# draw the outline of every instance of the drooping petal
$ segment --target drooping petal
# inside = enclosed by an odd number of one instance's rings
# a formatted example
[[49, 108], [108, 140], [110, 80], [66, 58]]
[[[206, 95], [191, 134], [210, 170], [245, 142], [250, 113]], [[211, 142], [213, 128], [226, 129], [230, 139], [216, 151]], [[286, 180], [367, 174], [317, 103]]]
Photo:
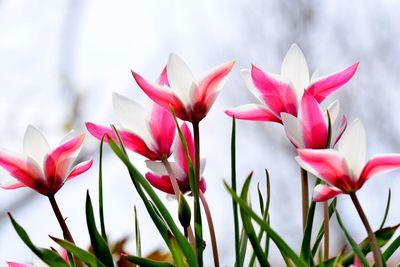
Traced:
[[254, 84], [260, 93], [264, 102], [269, 108], [273, 112], [278, 116], [283, 112], [285, 112], [297, 116], [297, 97], [293, 89], [290, 84], [282, 80], [279, 76], [265, 73], [260, 69], [253, 65], [251, 71], [251, 76]]
[[360, 120], [356, 119], [352, 123], [343, 134], [340, 140], [339, 144], [338, 149], [340, 153], [344, 157], [348, 167], [351, 174], [354, 179], [358, 179], [360, 175], [365, 163], [366, 153], [366, 138], [365, 131], [363, 125]]
[[93, 163], [93, 159], [89, 159], [91, 160], [84, 161], [74, 166], [67, 177], [66, 180], [69, 180], [76, 177], [77, 176], [85, 172], [89, 169], [90, 169]]
[[313, 200], [317, 202], [321, 202], [326, 201], [336, 196], [341, 193], [340, 191], [336, 190], [335, 190], [331, 187], [326, 185], [318, 184], [314, 189]]
[[168, 79], [167, 70], [167, 66], [165, 66], [162, 72], [159, 77], [158, 82], [158, 84], [162, 86], [166, 86], [170, 87], [170, 85]]
[[305, 148], [303, 139], [302, 126], [301, 121], [297, 118], [290, 114], [286, 113], [282, 113], [281, 116], [283, 125], [287, 136], [291, 143], [297, 148]]
[[280, 118], [273, 113], [265, 107], [259, 104], [248, 104], [240, 106], [239, 106], [235, 108], [228, 110], [225, 111], [226, 114], [231, 117], [236, 117], [234, 118], [244, 120], [261, 121], [269, 121], [273, 122], [282, 123]]
[[306, 60], [302, 51], [297, 44], [292, 44], [285, 57], [282, 63], [281, 70], [281, 75], [286, 78], [287, 78], [291, 81], [295, 88], [298, 99], [300, 99], [304, 91], [307, 87], [309, 85], [310, 79], [309, 71], [308, 66]]
[[318, 103], [313, 96], [306, 92], [305, 91], [300, 104], [299, 117], [301, 121], [302, 125], [302, 133], [305, 147], [308, 148], [321, 149], [326, 148], [328, 140], [328, 126], [326, 121], [325, 116]]
[[371, 177], [375, 175], [383, 173], [392, 171], [400, 168], [400, 154], [386, 154], [382, 155], [379, 155], [375, 156], [368, 161], [363, 169], [358, 182], [360, 188], [370, 177]]
[[155, 102], [160, 105], [169, 110], [171, 105], [175, 112], [177, 117], [183, 120], [190, 121], [190, 115], [187, 111], [185, 106], [181, 100], [173, 93], [170, 90], [170, 88], [153, 83], [147, 81], [142, 77], [138, 74], [132, 70], [132, 75], [141, 89]]
[[306, 90], [315, 97], [318, 102], [320, 103], [328, 96], [337, 90], [348, 82], [354, 75], [357, 69], [359, 63], [358, 62], [344, 69], [323, 77], [321, 77], [314, 81]]
[[14, 180], [9, 180], [1, 181], [0, 183], [0, 187], [4, 189], [14, 189], [22, 187], [26, 187], [27, 186], [23, 183], [17, 180], [12, 179]]
[[184, 61], [181, 58], [174, 54], [170, 54], [168, 59], [167, 68], [168, 78], [170, 85], [170, 87], [173, 91], [180, 99], [184, 103], [185, 107], [192, 104], [193, 93], [196, 87], [195, 79], [191, 71]]
[[156, 145], [157, 150], [160, 155], [164, 155], [168, 158], [172, 152], [172, 145], [174, 141], [176, 132], [176, 126], [173, 117], [169, 111], [162, 107], [156, 104], [153, 104], [149, 121], [149, 127], [150, 133]]
[[204, 77], [199, 80], [198, 85], [194, 91], [193, 100], [194, 105], [193, 107], [194, 117], [199, 121], [206, 115], [213, 104], [220, 91], [221, 91], [227, 79], [228, 75], [231, 71], [236, 61], [230, 61], [215, 68], [208, 72]]
[[[169, 176], [165, 175], [160, 176], [150, 172], [147, 172], [145, 176], [151, 185], [160, 190], [166, 193], [170, 194], [174, 194], [174, 192], [172, 184]], [[182, 192], [186, 192], [190, 190], [190, 188], [188, 180], [187, 179], [184, 183], [181, 179], [177, 179], [178, 185], [180, 189]]]
[[38, 129], [31, 125], [30, 124], [27, 128], [24, 136], [23, 147], [24, 154], [36, 161], [41, 168], [43, 168], [44, 160], [46, 154], [50, 151], [50, 147], [47, 141], [40, 131]]
[[[175, 144], [174, 152], [174, 156], [175, 160], [186, 174], [188, 173], [188, 168], [185, 151], [179, 136], [177, 136], [177, 140]], [[193, 137], [189, 128], [186, 123], [182, 123], [181, 130], [188, 147], [189, 155], [193, 163], [194, 159], [194, 142]]]
[[330, 184], [344, 192], [348, 192], [354, 189], [354, 183], [350, 178], [348, 173], [348, 169], [345, 161], [343, 157], [337, 151], [330, 149], [298, 149], [298, 157], [296, 157], [296, 160], [302, 168], [313, 174], [318, 177], [324, 180]]
[[[151, 160], [158, 160], [161, 156], [149, 149], [149, 148], [142, 138], [131, 132], [123, 130], [118, 130], [119, 135], [120, 135], [125, 147], [130, 150], [139, 154]], [[118, 143], [117, 137], [115, 135], [114, 131], [110, 128], [94, 124], [94, 123], [87, 122], [86, 127], [90, 134], [99, 140], [101, 140], [104, 134], [107, 138], [104, 139], [105, 142], [108, 142], [108, 138], [111, 138], [113, 141]]]

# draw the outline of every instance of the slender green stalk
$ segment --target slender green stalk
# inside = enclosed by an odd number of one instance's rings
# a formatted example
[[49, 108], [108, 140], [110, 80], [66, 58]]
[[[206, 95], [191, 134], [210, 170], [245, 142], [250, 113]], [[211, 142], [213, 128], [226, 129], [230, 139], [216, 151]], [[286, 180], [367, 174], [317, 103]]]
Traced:
[[366, 216], [356, 195], [354, 191], [353, 193], [350, 193], [350, 196], [363, 224], [368, 234], [368, 236], [370, 240], [371, 250], [372, 250], [375, 263], [375, 267], [382, 267], [382, 260], [380, 251], [377, 244], [376, 237], [374, 233], [371, 228]]
[[202, 191], [200, 189], [199, 191], [199, 195], [203, 205], [207, 220], [209, 229], [211, 242], [213, 255], [214, 262], [214, 266], [217, 267], [219, 267], [219, 260], [217, 243], [216, 239], [214, 226], [210, 210], [209, 206], [205, 197]]
[[300, 168], [301, 176], [302, 197], [302, 212], [303, 226], [303, 230], [305, 229], [307, 222], [307, 218], [309, 206], [309, 194], [308, 187], [309, 189], [308, 182], [308, 176], [307, 171], [302, 168]]
[[99, 162], [99, 214], [100, 220], [101, 232], [102, 236], [107, 243], [107, 237], [105, 227], [104, 217], [103, 192], [103, 182], [102, 167], [103, 147], [104, 140], [104, 136], [103, 136], [100, 143]]

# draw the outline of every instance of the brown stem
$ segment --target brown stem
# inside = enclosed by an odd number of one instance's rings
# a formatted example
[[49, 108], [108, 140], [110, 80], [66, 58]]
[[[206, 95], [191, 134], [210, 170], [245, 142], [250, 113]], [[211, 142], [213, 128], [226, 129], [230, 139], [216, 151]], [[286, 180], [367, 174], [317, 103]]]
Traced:
[[219, 260], [217, 243], [216, 239], [214, 226], [210, 210], [206, 199], [202, 191], [200, 189], [199, 191], [199, 195], [203, 205], [207, 220], [209, 228], [210, 235], [212, 247], [214, 261], [214, 265], [215, 267], [219, 267]]
[[66, 224], [64, 217], [63, 217], [55, 199], [54, 195], [48, 195], [49, 200], [53, 210], [55, 214], [61, 228], [63, 232], [64, 238], [68, 241], [72, 243], [74, 243], [74, 241], [70, 232]]
[[324, 221], [324, 260], [330, 259], [329, 258], [329, 236], [330, 232], [329, 223], [329, 210], [328, 201], [324, 201], [326, 202], [323, 202]]
[[303, 230], [304, 230], [306, 226], [308, 213], [309, 205], [309, 200], [308, 181], [308, 176], [307, 171], [302, 168], [300, 168], [301, 176], [302, 197], [302, 212], [303, 226]]
[[368, 236], [370, 240], [371, 250], [372, 250], [375, 263], [375, 267], [382, 267], [381, 254], [379, 248], [378, 249], [376, 238], [374, 233], [371, 228], [366, 216], [363, 210], [355, 193], [355, 192], [349, 194], [359, 215], [361, 220], [363, 223], [368, 234]]

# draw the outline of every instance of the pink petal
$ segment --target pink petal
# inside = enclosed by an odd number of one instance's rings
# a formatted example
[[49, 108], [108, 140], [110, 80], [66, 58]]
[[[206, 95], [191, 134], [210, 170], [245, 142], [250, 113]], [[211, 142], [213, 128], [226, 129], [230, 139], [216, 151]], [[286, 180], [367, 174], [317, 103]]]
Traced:
[[208, 73], [198, 84], [194, 92], [193, 98], [194, 98], [193, 104], [194, 102], [193, 110], [195, 119], [198, 121], [205, 117], [211, 107], [215, 101], [216, 98], [226, 80], [228, 75], [231, 71], [236, 61], [231, 61], [221, 65], [216, 68]]
[[330, 144], [332, 149], [340, 139], [345, 131], [347, 127], [347, 120], [345, 116], [343, 114], [340, 124], [336, 126], [337, 125], [334, 125], [332, 131], [332, 135], [334, 142]]
[[305, 91], [301, 101], [299, 115], [299, 117], [302, 123], [302, 130], [304, 142], [306, 148], [321, 149], [326, 148], [328, 140], [328, 127], [325, 118], [324, 114], [315, 98], [307, 92]]
[[378, 155], [372, 158], [367, 162], [362, 171], [358, 183], [359, 187], [360, 187], [371, 177], [377, 174], [379, 174], [395, 170], [400, 168], [400, 154], [388, 154], [384, 155]]
[[261, 105], [255, 104], [247, 104], [228, 110], [224, 111], [228, 116], [243, 120], [262, 121], [269, 121], [273, 122], [282, 123], [280, 118], [265, 107]]
[[264, 102], [275, 115], [279, 116], [283, 112], [291, 114], [297, 117], [297, 98], [295, 93], [293, 89], [290, 84], [279, 80], [275, 77], [264, 72], [260, 69], [253, 65], [251, 71], [251, 75], [253, 82], [255, 86], [259, 91], [261, 95]]
[[23, 183], [17, 180], [11, 180], [7, 181], [4, 181], [0, 182], [0, 187], [7, 190], [11, 189], [15, 189], [23, 187], [25, 187], [27, 186]]
[[[157, 160], [162, 156], [151, 150], [148, 147], [142, 138], [130, 132], [122, 130], [117, 131], [120, 135], [125, 147], [130, 150], [135, 152], [151, 160]], [[86, 125], [87, 130], [91, 133], [91, 135], [100, 140], [104, 136], [102, 135], [107, 135], [107, 138], [104, 138], [105, 142], [108, 142], [108, 138], [112, 138], [113, 141], [118, 143], [117, 139], [112, 129], [103, 126], [97, 125], [93, 123], [87, 122]]]
[[[176, 146], [175, 148], [174, 155], [176, 161], [185, 172], [187, 175], [188, 173], [188, 165], [184, 148], [180, 139], [178, 135], [177, 137]], [[184, 137], [186, 141], [188, 147], [189, 155], [193, 163], [194, 157], [194, 141], [191, 132], [186, 123], [183, 123], [182, 127], [181, 125], [181, 130]]]
[[291, 143], [297, 148], [305, 148], [304, 143], [302, 131], [302, 125], [300, 120], [292, 115], [287, 113], [282, 113], [281, 116], [286, 135]]
[[313, 201], [320, 202], [326, 201], [336, 196], [341, 193], [329, 186], [318, 184], [314, 189]]
[[348, 173], [348, 169], [346, 163], [341, 155], [337, 151], [330, 149], [297, 149], [299, 156], [295, 158], [302, 168], [313, 174], [318, 177], [324, 180], [330, 184], [344, 192], [349, 192], [356, 188]]
[[90, 160], [82, 162], [76, 165], [71, 171], [68, 176], [66, 180], [69, 180], [87, 171], [92, 166], [93, 162], [93, 161], [91, 158]]
[[360, 261], [358, 257], [356, 255], [354, 258], [354, 262], [353, 263], [354, 267], [362, 267], [363, 266]]
[[[148, 172], [145, 176], [151, 185], [160, 190], [166, 193], [170, 194], [174, 194], [174, 192], [172, 184], [169, 176], [165, 175], [161, 176], [155, 175], [154, 173]], [[185, 181], [178, 179], [177, 180], [180, 189], [182, 192], [186, 192], [190, 190], [190, 187], [189, 182], [187, 177]]]
[[33, 267], [33, 265], [27, 264], [18, 263], [14, 262], [7, 262], [8, 266], [9, 267]]
[[178, 118], [189, 121], [191, 120], [191, 115], [187, 112], [186, 108], [182, 102], [177, 96], [170, 92], [167, 92], [162, 86], [150, 83], [138, 74], [132, 70], [132, 74], [137, 83], [142, 90], [155, 102], [168, 110], [170, 109], [170, 105], [172, 106]]
[[[33, 189], [42, 194], [48, 194], [47, 186], [43, 177], [43, 175], [37, 164], [30, 160], [14, 155], [11, 153], [3, 151], [0, 151], [0, 166], [9, 172], [11, 176], [15, 178], [22, 184]], [[16, 186], [4, 189], [9, 189], [18, 188]]]
[[164, 85], [169, 87], [170, 85], [168, 80], [167, 71], [167, 66], [165, 66], [158, 80], [158, 84], [164, 86]]
[[316, 100], [320, 103], [328, 96], [337, 90], [349, 81], [354, 75], [357, 69], [359, 63], [358, 62], [344, 69], [318, 79], [310, 85], [307, 89], [308, 92], [314, 96]]
[[158, 154], [163, 155], [168, 158], [172, 152], [172, 146], [175, 136], [176, 130], [176, 126], [173, 117], [169, 111], [162, 107], [156, 104], [153, 104], [149, 122], [149, 128], [153, 139], [157, 145]]

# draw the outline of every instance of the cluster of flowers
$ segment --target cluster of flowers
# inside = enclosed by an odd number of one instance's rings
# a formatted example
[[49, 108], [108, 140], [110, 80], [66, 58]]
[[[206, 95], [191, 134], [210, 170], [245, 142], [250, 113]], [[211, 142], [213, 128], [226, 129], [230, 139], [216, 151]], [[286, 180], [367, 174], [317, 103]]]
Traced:
[[[355, 194], [371, 176], [400, 168], [400, 154], [392, 154], [378, 155], [365, 162], [366, 146], [365, 132], [362, 123], [358, 120], [353, 121], [348, 128], [346, 117], [341, 114], [339, 101], [335, 101], [324, 110], [320, 106], [326, 98], [346, 84], [354, 75], [358, 67], [357, 63], [327, 76], [319, 77], [315, 73], [310, 77], [309, 70], [304, 55], [298, 46], [294, 44], [290, 48], [283, 61], [280, 74], [266, 72], [255, 66], [241, 71], [245, 85], [257, 98], [260, 102], [256, 104], [248, 104], [227, 110], [225, 114], [236, 119], [273, 122], [282, 124], [289, 140], [297, 150], [298, 154], [296, 160], [304, 172], [308, 172], [325, 181], [314, 188], [313, 201], [328, 201], [341, 193], [350, 195], [355, 203], [359, 203]], [[100, 140], [117, 143], [119, 136], [126, 148], [147, 158], [146, 164], [150, 171], [145, 176], [150, 184], [165, 193], [173, 194], [179, 199], [179, 194], [191, 191], [189, 159], [193, 162], [200, 196], [203, 202], [206, 183], [202, 175], [205, 165], [205, 159], [199, 159], [199, 122], [204, 119], [223, 87], [234, 65], [234, 61], [228, 62], [213, 69], [197, 80], [186, 64], [177, 56], [172, 54], [169, 59], [157, 82], [151, 82], [132, 70], [132, 74], [137, 84], [153, 102], [150, 109], [144, 108], [125, 96], [113, 93], [113, 106], [121, 124], [117, 135], [114, 129], [89, 122], [85, 125], [90, 134]], [[69, 133], [53, 151], [43, 136], [34, 126], [29, 126], [24, 136], [23, 147], [24, 155], [18, 155], [6, 150], [0, 150], [0, 165], [16, 179], [0, 183], [2, 188], [9, 189], [28, 187], [49, 198], [54, 209], [59, 211], [54, 196], [64, 183], [88, 170], [93, 163], [92, 159], [77, 164], [74, 162], [82, 146], [84, 134]], [[373, 235], [368, 228], [376, 264], [380, 267], [379, 249], [374, 244]], [[184, 121], [178, 129], [171, 110], [180, 119]], [[177, 129], [181, 132], [186, 143], [177, 135]], [[194, 137], [187, 124], [191, 123], [193, 127]], [[303, 199], [308, 207], [308, 194]], [[64, 218], [56, 213], [60, 223]], [[73, 242], [71, 234], [65, 238]], [[168, 160], [172, 154], [175, 161]], [[18, 266], [12, 262], [8, 266]], [[333, 149], [338, 142], [338, 149]]]

